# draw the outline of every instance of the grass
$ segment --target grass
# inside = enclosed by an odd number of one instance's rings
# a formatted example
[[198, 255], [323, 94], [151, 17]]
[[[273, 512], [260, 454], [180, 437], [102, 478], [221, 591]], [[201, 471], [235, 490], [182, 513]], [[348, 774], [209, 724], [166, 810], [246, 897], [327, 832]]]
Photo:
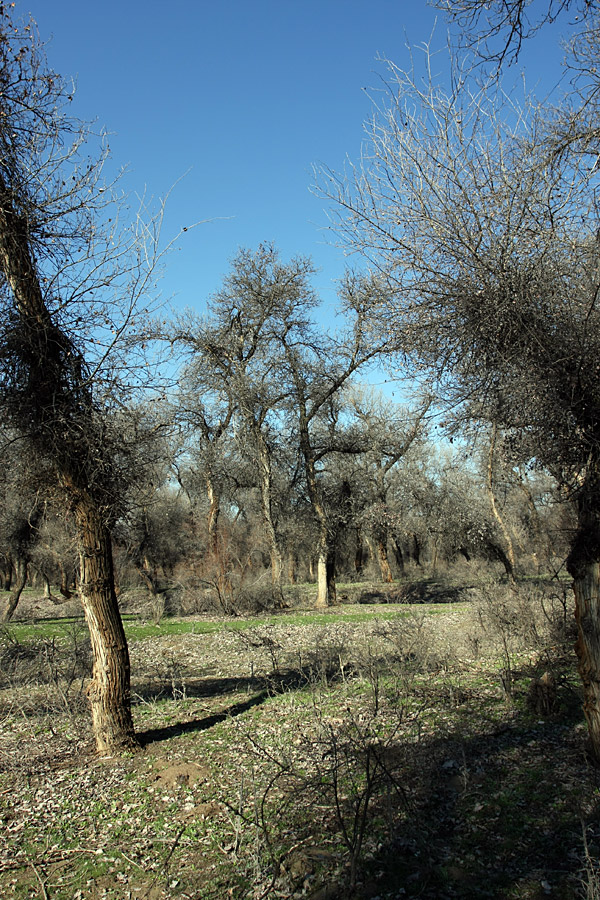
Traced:
[[[0, 894], [5, 897], [63, 900], [198, 900], [295, 898], [469, 900], [488, 897], [500, 900], [578, 900], [597, 874], [600, 849], [600, 784], [584, 753], [584, 729], [572, 656], [547, 640], [540, 616], [537, 643], [528, 644], [522, 636], [497, 632], [473, 605], [462, 604], [344, 606], [327, 613], [296, 612], [245, 620], [164, 620], [157, 626], [129, 619], [136, 729], [144, 741], [144, 752], [119, 760], [97, 760], [93, 754], [86, 711], [81, 703], [68, 710], [44, 668], [26, 669], [0, 684], [0, 825], [6, 840], [0, 848]], [[552, 715], [540, 716], [527, 703], [529, 682], [550, 667], [559, 686]], [[11, 626], [12, 635], [25, 642], [40, 638], [40, 628], [55, 627], [45, 638], [65, 637], [63, 652], [69, 653], [68, 627], [55, 622]], [[500, 648], [508, 648], [514, 673], [511, 698], [502, 690]]]
[[[158, 622], [140, 621], [138, 616], [131, 614], [122, 614], [123, 621], [128, 642], [173, 635], [192, 634], [213, 634], [223, 630], [242, 631], [262, 626], [277, 625], [319, 625], [326, 626], [339, 622], [356, 623], [367, 622], [376, 617], [385, 621], [391, 621], [399, 617], [408, 617], [416, 610], [427, 615], [438, 615], [445, 611], [439, 604], [385, 604], [385, 606], [354, 607], [340, 606], [323, 613], [310, 610], [291, 613], [279, 613], [268, 616], [214, 620], [194, 617], [187, 618], [165, 617]], [[86, 627], [84, 617], [45, 618], [27, 622], [13, 622], [0, 628], [19, 642], [37, 639], [63, 638], [74, 626]], [[452, 607], [458, 611], [466, 604], [456, 604]]]

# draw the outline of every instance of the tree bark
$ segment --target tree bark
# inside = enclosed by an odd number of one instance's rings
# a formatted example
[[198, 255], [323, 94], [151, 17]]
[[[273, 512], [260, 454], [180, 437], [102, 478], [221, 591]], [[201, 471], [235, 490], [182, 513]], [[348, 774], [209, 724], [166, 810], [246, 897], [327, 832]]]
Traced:
[[11, 620], [17, 607], [21, 595], [27, 581], [28, 571], [28, 561], [23, 559], [17, 559], [15, 562], [16, 580], [14, 586], [3, 611], [1, 621], [6, 624]]
[[375, 529], [375, 540], [377, 552], [377, 557], [382, 581], [385, 583], [393, 583], [393, 577], [389, 561], [387, 549], [387, 537], [388, 539], [387, 529], [383, 527], [379, 527]]
[[260, 485], [261, 507], [263, 522], [269, 546], [269, 550], [272, 584], [277, 585], [281, 582], [282, 566], [282, 556], [279, 548], [275, 526], [273, 519], [272, 500], [272, 476], [270, 451], [266, 441], [259, 427], [255, 427], [253, 431], [257, 447], [260, 476]]
[[395, 560], [400, 574], [404, 575], [405, 571], [405, 567], [404, 558], [399, 540], [395, 536], [392, 539], [392, 547], [394, 554]]
[[220, 513], [220, 493], [215, 487], [210, 476], [207, 473], [206, 480], [207, 493], [209, 504], [209, 508], [207, 520], [208, 542], [209, 551], [216, 557], [218, 554], [218, 524]]
[[354, 566], [355, 572], [358, 576], [362, 575], [364, 568], [365, 555], [364, 550], [361, 528], [357, 526], [355, 529], [355, 543]]
[[590, 491], [578, 499], [578, 530], [566, 565], [572, 577], [575, 597], [575, 614], [577, 625], [577, 640], [575, 646], [578, 662], [578, 670], [583, 683], [584, 699], [583, 707], [588, 727], [591, 753], [596, 762], [600, 765], [600, 514], [597, 492]]
[[10, 591], [12, 586], [13, 578], [14, 574], [12, 557], [8, 556], [2, 564], [2, 570], [0, 574], [2, 581], [2, 589], [5, 591]]
[[497, 426], [494, 421], [492, 428], [492, 434], [490, 440], [490, 446], [487, 467], [487, 476], [486, 483], [489, 501], [493, 516], [498, 524], [506, 545], [506, 550], [503, 561], [510, 581], [515, 582], [515, 559], [513, 543], [511, 536], [501, 515], [496, 502], [493, 486], [493, 465], [497, 434]]
[[321, 541], [318, 548], [317, 563], [317, 597], [315, 603], [315, 608], [326, 608], [328, 605], [328, 576], [327, 565], [328, 549], [326, 544]]
[[83, 608], [90, 634], [93, 654], [93, 675], [87, 690], [90, 702], [97, 749], [103, 755], [111, 755], [137, 748], [130, 704], [130, 663], [127, 644], [114, 587], [112, 548], [110, 533], [92, 498], [84, 494], [76, 500], [75, 515], [80, 537], [80, 560], [81, 572], [80, 589]]

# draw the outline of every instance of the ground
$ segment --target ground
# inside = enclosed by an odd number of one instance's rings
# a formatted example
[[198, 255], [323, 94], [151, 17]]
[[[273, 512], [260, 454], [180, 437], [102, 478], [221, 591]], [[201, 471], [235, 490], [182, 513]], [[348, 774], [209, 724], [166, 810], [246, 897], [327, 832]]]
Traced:
[[441, 599], [453, 602], [381, 603], [382, 592], [362, 592], [369, 605], [348, 603], [320, 614], [300, 610], [256, 619], [203, 617], [146, 622], [137, 617], [126, 620], [132, 660], [135, 722], [142, 750], [123, 759], [99, 759], [93, 751], [85, 699], [88, 646], [81, 621], [38, 618], [36, 625], [18, 621], [1, 636], [0, 739], [0, 895], [9, 898], [39, 897], [45, 900], [263, 898], [486, 898], [600, 898], [597, 864], [600, 849], [599, 774], [586, 755], [584, 726], [563, 595], [528, 586], [516, 594], [506, 588], [393, 595], [394, 600]]

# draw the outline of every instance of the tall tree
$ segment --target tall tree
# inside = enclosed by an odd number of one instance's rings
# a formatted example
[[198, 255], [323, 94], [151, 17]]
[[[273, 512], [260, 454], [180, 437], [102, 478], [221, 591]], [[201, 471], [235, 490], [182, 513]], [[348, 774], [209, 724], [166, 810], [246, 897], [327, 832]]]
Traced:
[[[415, 410], [408, 410], [371, 393], [356, 390], [351, 397], [353, 411], [364, 433], [367, 451], [357, 458], [357, 466], [362, 470], [365, 483], [369, 485], [369, 507], [365, 517], [370, 521], [374, 546], [382, 580], [389, 583], [393, 580], [388, 554], [388, 544], [390, 536], [388, 500], [391, 478], [399, 463], [416, 444], [422, 444], [426, 428], [425, 418], [432, 401], [426, 397]], [[396, 548], [398, 557], [400, 548]]]
[[[465, 415], [496, 421], [519, 446], [520, 457], [546, 467], [577, 506], [578, 525], [567, 563], [574, 582], [578, 628], [577, 652], [585, 696], [585, 710], [594, 754], [600, 761], [600, 379], [597, 361], [600, 357], [600, 260], [598, 252], [597, 153], [598, 118], [592, 115], [598, 91], [584, 94], [578, 88], [549, 121], [534, 101], [508, 102], [500, 84], [482, 87], [469, 70], [456, 65], [450, 89], [431, 76], [431, 66], [422, 74], [391, 66], [390, 92], [372, 126], [370, 151], [350, 181], [330, 174], [326, 190], [337, 199], [341, 213], [340, 228], [350, 242], [376, 260], [388, 298], [373, 310], [373, 321], [403, 338], [405, 352], [418, 368], [435, 376], [439, 392]], [[589, 18], [585, 46], [600, 45], [598, 21]], [[589, 71], [590, 82], [597, 86], [597, 75]]]
[[326, 334], [307, 324], [295, 333], [279, 333], [281, 381], [288, 386], [287, 407], [291, 425], [299, 447], [308, 494], [318, 529], [317, 556], [317, 607], [323, 607], [335, 602], [335, 547], [336, 523], [328, 511], [323, 476], [324, 460], [332, 453], [359, 453], [365, 450], [365, 435], [347, 421], [341, 400], [343, 392], [350, 384], [352, 378], [359, 370], [367, 367], [393, 346], [389, 335], [375, 335], [368, 325], [367, 313], [379, 290], [377, 281], [348, 272], [340, 286], [339, 296], [346, 323], [336, 336]]
[[[264, 244], [256, 251], [240, 250], [222, 287], [210, 300], [208, 316], [202, 321], [185, 319], [179, 323], [177, 340], [192, 350], [192, 357], [185, 373], [187, 391], [188, 419], [203, 436], [205, 447], [213, 446], [231, 423], [239, 437], [242, 451], [250, 454], [257, 476], [263, 527], [269, 549], [273, 584], [279, 584], [282, 570], [282, 556], [277, 532], [272, 459], [279, 437], [277, 416], [288, 389], [278, 377], [277, 357], [279, 340], [305, 327], [309, 310], [315, 305], [314, 295], [308, 283], [312, 268], [310, 261], [300, 257], [283, 264], [274, 245]], [[217, 396], [222, 412], [212, 423], [205, 412], [205, 402], [200, 398], [196, 406], [189, 400], [190, 392], [200, 394], [206, 387]], [[215, 494], [213, 483], [209, 483], [209, 493]], [[210, 467], [206, 475], [210, 482]]]
[[136, 745], [130, 705], [130, 669], [128, 649], [115, 595], [110, 529], [121, 491], [127, 453], [116, 419], [105, 411], [118, 408], [127, 387], [120, 378], [133, 359], [123, 360], [115, 350], [131, 334], [137, 304], [151, 284], [153, 263], [152, 223], [134, 222], [130, 231], [122, 228], [118, 212], [123, 207], [115, 186], [105, 182], [103, 172], [108, 150], [101, 140], [99, 148], [90, 129], [68, 113], [71, 95], [68, 85], [48, 68], [34, 23], [18, 21], [4, 3], [0, 7], [0, 353], [0, 403], [11, 427], [20, 435], [24, 451], [46, 461], [76, 525], [79, 544], [81, 598], [90, 633], [94, 662], [92, 680], [88, 691], [98, 752], [111, 754]]

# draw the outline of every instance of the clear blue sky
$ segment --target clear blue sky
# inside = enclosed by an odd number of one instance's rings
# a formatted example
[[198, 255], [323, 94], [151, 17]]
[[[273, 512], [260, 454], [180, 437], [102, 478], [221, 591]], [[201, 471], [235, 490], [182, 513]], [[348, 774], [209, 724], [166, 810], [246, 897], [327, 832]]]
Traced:
[[[423, 0], [222, 0], [171, 0], [170, 5], [156, 0], [17, 0], [17, 10], [35, 17], [53, 69], [78, 81], [74, 111], [82, 118], [93, 119], [113, 133], [110, 142], [115, 164], [128, 166], [127, 188], [161, 197], [179, 180], [169, 199], [164, 229], [165, 240], [198, 220], [213, 220], [181, 236], [177, 250], [166, 259], [162, 291], [179, 305], [202, 309], [208, 295], [217, 289], [238, 246], [254, 248], [262, 241], [274, 240], [286, 258], [296, 253], [311, 255], [321, 271], [314, 283], [327, 305], [335, 303], [334, 283], [345, 267], [342, 252], [329, 244], [325, 203], [311, 193], [312, 167], [321, 163], [340, 170], [346, 155], [357, 160], [370, 103], [364, 88], [376, 88], [385, 68], [376, 58], [385, 55], [401, 65], [408, 65], [407, 40], [416, 45], [428, 39], [438, 18], [435, 42], [443, 46], [447, 28], [442, 16]], [[559, 55], [555, 49], [551, 57], [556, 65]]]

